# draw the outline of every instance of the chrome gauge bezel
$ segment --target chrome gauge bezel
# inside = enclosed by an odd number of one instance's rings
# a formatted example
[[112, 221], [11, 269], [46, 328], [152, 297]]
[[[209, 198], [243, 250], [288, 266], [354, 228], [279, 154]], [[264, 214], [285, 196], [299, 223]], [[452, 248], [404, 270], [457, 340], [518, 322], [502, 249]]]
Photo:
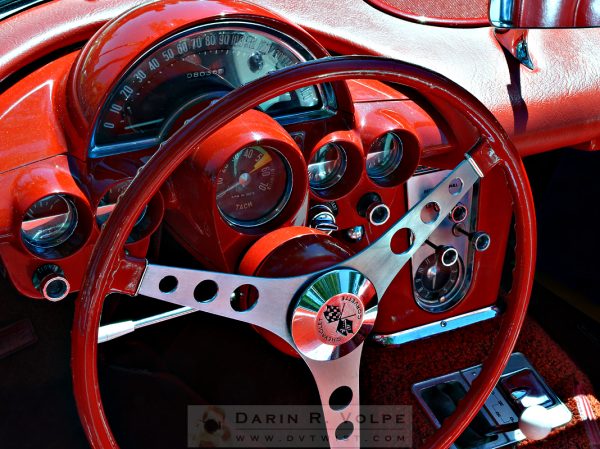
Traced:
[[330, 189], [337, 185], [344, 176], [348, 165], [348, 156], [344, 146], [336, 142], [328, 142], [315, 151], [308, 163], [308, 170], [310, 175], [310, 166], [318, 162], [314, 162], [315, 158], [319, 153], [322, 150], [327, 146], [333, 146], [337, 151], [341, 160], [341, 164], [339, 169], [332, 178], [325, 183], [319, 184], [311, 183], [309, 175], [309, 186], [311, 190], [319, 192]]
[[[122, 73], [114, 83], [111, 92], [106, 98], [95, 120], [88, 155], [91, 159], [136, 151], [145, 150], [158, 146], [165, 138], [175, 120], [171, 117], [167, 118], [158, 135], [152, 138], [142, 138], [128, 142], [122, 142], [105, 145], [97, 145], [95, 141], [100, 127], [100, 121], [106, 114], [112, 101], [118, 94], [117, 89], [123, 80], [130, 76], [148, 56], [160, 48], [167, 46], [172, 42], [190, 34], [219, 30], [246, 31], [261, 35], [284, 47], [302, 62], [316, 59], [315, 55], [301, 42], [289, 35], [264, 24], [250, 21], [226, 19], [210, 23], [187, 28], [161, 40], [145, 51]], [[317, 109], [290, 114], [274, 115], [273, 118], [282, 125], [300, 123], [305, 121], [322, 119], [334, 116], [338, 107], [332, 87], [329, 83], [316, 86], [321, 107]], [[181, 114], [182, 110], [179, 107], [175, 114]], [[193, 98], [187, 100], [188, 104], [194, 102]]]
[[54, 196], [58, 200], [63, 201], [67, 208], [68, 212], [71, 217], [67, 226], [63, 232], [51, 242], [43, 244], [27, 237], [21, 228], [21, 237], [25, 245], [36, 252], [44, 252], [58, 247], [70, 239], [74, 233], [78, 223], [78, 215], [77, 208], [74, 202], [64, 194], [50, 194], [34, 202], [27, 210], [21, 221], [21, 227], [25, 222], [25, 216], [38, 204], [44, 201], [50, 201]]
[[[19, 240], [23, 247], [30, 253], [42, 259], [49, 260], [54, 260], [63, 258], [72, 255], [81, 249], [86, 243], [91, 235], [92, 227], [92, 223], [91, 212], [88, 204], [81, 198], [66, 192], [57, 192], [38, 199], [29, 206], [21, 215], [18, 230]], [[55, 196], [59, 197], [68, 204], [66, 205], [72, 214], [72, 219], [65, 231], [61, 236], [50, 244], [38, 244], [25, 237], [23, 233], [22, 228], [26, 216], [29, 210], [39, 202]]]
[[[262, 147], [277, 154], [281, 159], [286, 172], [287, 181], [284, 194], [275, 208], [267, 214], [256, 220], [240, 220], [233, 218], [224, 212], [219, 205], [215, 194], [215, 204], [218, 211], [223, 220], [231, 226], [249, 230], [268, 224], [279, 216], [283, 211], [291, 198], [293, 186], [293, 171], [290, 162], [281, 151], [271, 146], [261, 146]], [[234, 153], [227, 161], [228, 162], [239, 152], [244, 150], [247, 147], [243, 147]], [[222, 169], [222, 166], [219, 170], [219, 173]]]
[[[369, 178], [376, 183], [388, 182], [393, 177], [395, 172], [398, 170], [402, 163], [404, 158], [404, 141], [398, 133], [394, 131], [389, 131], [377, 137], [372, 143], [366, 156], [365, 163], [366, 171]], [[373, 174], [370, 170], [368, 164], [369, 155], [372, 154], [375, 147], [381, 140], [385, 139], [389, 135], [396, 139], [399, 145], [399, 155], [394, 157], [396, 160], [380, 174]]]

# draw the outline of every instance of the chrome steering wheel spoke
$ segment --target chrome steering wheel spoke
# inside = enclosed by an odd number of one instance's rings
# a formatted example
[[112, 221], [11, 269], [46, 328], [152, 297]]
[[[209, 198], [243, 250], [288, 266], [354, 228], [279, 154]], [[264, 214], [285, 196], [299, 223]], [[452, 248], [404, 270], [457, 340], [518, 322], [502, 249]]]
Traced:
[[[469, 189], [482, 177], [483, 173], [474, 160], [467, 154], [465, 159], [423, 199], [419, 202], [376, 241], [363, 251], [341, 264], [345, 267], [352, 268], [364, 274], [374, 285], [379, 297], [383, 295], [398, 273], [448, 215], [452, 209]], [[408, 247], [404, 247], [401, 253], [393, 253], [393, 243], [396, 236], [400, 238], [408, 239]], [[476, 143], [474, 151], [479, 151], [486, 141]]]
[[[148, 264], [138, 288], [137, 294], [150, 297], [174, 304], [259, 326], [277, 335], [289, 343], [293, 344], [288, 327], [287, 319], [291, 300], [311, 276], [301, 276], [290, 278], [262, 278]], [[255, 302], [245, 310], [236, 310], [232, 302], [236, 294], [246, 294], [243, 290], [254, 290]]]
[[361, 445], [359, 418], [360, 412], [359, 379], [360, 363], [363, 347], [363, 343], [353, 351], [344, 357], [329, 361], [319, 361], [303, 356], [312, 374], [317, 386], [321, 400], [330, 449], [359, 449]]
[[[139, 284], [136, 293], [181, 306], [177, 311], [145, 320], [143, 325], [156, 323], [195, 311], [202, 311], [259, 326], [277, 335], [293, 346], [303, 357], [307, 356], [314, 359], [332, 360], [341, 357], [360, 345], [371, 330], [377, 311], [377, 299], [373, 302], [371, 297], [381, 298], [395, 277], [418, 249], [441, 223], [460, 199], [484, 174], [471, 157], [467, 154], [465, 159], [424, 198], [409, 211], [376, 241], [366, 249], [344, 262], [321, 272], [289, 278], [264, 278], [148, 264]], [[357, 282], [358, 278], [369, 283], [370, 289], [374, 289], [369, 298], [361, 298], [365, 306], [369, 305], [370, 309], [365, 311], [368, 317], [355, 338], [342, 344], [333, 344], [333, 349], [322, 345], [307, 349], [312, 343], [293, 336], [294, 320], [315, 320], [320, 308], [324, 308], [329, 299], [349, 293], [353, 296], [360, 292], [348, 283]], [[143, 326], [133, 322], [102, 326], [98, 342], [107, 341]], [[242, 310], [236, 310], [232, 304], [232, 297], [245, 289], [254, 291], [256, 302]], [[403, 252], [393, 253], [393, 240], [404, 229], [409, 231], [409, 245]], [[320, 281], [335, 286], [324, 295], [312, 293], [312, 299], [305, 296], [310, 289], [301, 290], [311, 281], [311, 287]], [[470, 154], [479, 151], [488, 143], [484, 140], [477, 142]], [[335, 281], [331, 284], [332, 279], [323, 280], [332, 273]], [[298, 304], [293, 304], [294, 298], [299, 298]], [[351, 279], [346, 279], [348, 272], [352, 274]], [[292, 313], [296, 318], [288, 319]]]

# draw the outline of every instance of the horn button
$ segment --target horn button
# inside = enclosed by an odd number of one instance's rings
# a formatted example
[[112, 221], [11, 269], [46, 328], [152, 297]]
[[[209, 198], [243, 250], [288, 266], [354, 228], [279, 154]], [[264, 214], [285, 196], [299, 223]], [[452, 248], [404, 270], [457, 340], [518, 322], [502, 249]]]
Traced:
[[337, 359], [351, 352], [362, 344], [373, 328], [377, 313], [378, 298], [373, 284], [360, 272], [352, 269], [338, 269], [323, 274], [313, 281], [309, 285], [301, 294], [293, 311], [291, 319], [291, 334], [298, 351], [305, 357], [315, 360], [322, 361]]

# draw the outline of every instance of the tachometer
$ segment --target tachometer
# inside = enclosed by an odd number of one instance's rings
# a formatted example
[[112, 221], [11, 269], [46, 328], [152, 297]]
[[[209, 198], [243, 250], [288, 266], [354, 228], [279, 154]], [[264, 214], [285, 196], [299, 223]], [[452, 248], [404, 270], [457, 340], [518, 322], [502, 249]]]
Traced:
[[[197, 27], [174, 36], [159, 44], [148, 52], [133, 65], [116, 87], [103, 108], [97, 122], [90, 156], [99, 156], [151, 147], [202, 109], [230, 91], [271, 72], [314, 58], [307, 49], [287, 36], [267, 27], [256, 24], [234, 22], [227, 24], [214, 24]], [[259, 109], [277, 118], [287, 118], [322, 113], [327, 103], [325, 95], [319, 87], [309, 86], [272, 99], [260, 105]]]
[[243, 149], [236, 153], [221, 169], [218, 173], [216, 199], [219, 210], [225, 219], [231, 223], [239, 226], [248, 227], [260, 225], [276, 217], [282, 210], [289, 198], [291, 191], [291, 171], [289, 165], [283, 156], [277, 151], [271, 148], [256, 146], [251, 146]]

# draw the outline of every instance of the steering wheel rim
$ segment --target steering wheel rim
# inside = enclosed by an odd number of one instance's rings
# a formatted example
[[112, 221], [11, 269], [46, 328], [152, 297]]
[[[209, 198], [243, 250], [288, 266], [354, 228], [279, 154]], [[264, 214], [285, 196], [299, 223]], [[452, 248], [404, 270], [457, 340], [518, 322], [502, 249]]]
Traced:
[[480, 374], [455, 412], [422, 447], [430, 449], [449, 447], [471, 422], [495, 386], [512, 352], [524, 320], [531, 291], [535, 262], [535, 220], [532, 196], [526, 174], [520, 158], [508, 136], [494, 117], [475, 97], [450, 80], [429, 70], [407, 63], [379, 57], [336, 57], [307, 62], [276, 72], [233, 91], [209, 108], [200, 113], [162, 145], [139, 172], [111, 214], [93, 251], [77, 302], [72, 335], [72, 371], [75, 396], [80, 417], [88, 440], [94, 448], [118, 448], [102, 406], [97, 369], [97, 350], [98, 328], [105, 297], [113, 291], [118, 270], [126, 260], [122, 250], [129, 234], [144, 206], [175, 170], [206, 138], [244, 112], [274, 96], [313, 84], [353, 79], [376, 79], [400, 84], [436, 96], [460, 112], [473, 124], [499, 157], [498, 164], [504, 171], [514, 204], [517, 245], [513, 284], [507, 299], [507, 306], [499, 334]]

